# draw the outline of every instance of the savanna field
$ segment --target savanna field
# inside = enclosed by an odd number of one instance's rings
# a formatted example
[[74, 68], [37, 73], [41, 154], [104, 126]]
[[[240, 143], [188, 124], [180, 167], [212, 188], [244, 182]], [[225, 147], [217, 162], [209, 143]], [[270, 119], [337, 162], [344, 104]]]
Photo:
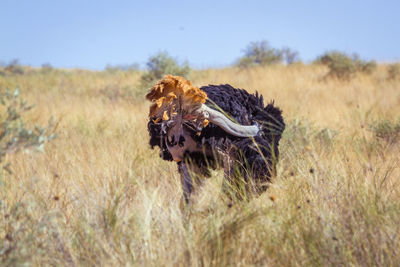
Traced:
[[139, 89], [141, 71], [103, 71], [40, 69], [27, 69], [24, 74], [9, 74], [0, 76], [0, 88], [13, 91], [18, 87], [20, 97], [36, 107], [22, 115], [28, 126], [46, 126], [52, 118], [51, 132], [57, 137], [46, 143], [42, 152], [27, 150], [5, 154], [1, 164], [10, 163], [0, 176], [0, 266], [29, 264], [35, 266], [250, 266], [399, 266], [400, 260], [400, 78], [389, 77], [388, 65], [381, 64], [370, 74], [359, 72], [348, 80], [327, 76], [328, 67], [316, 64], [294, 64], [261, 67], [193, 70], [188, 77], [196, 86], [225, 83], [263, 94], [266, 103], [272, 100], [282, 109], [286, 125], [280, 145], [280, 159], [270, 188], [259, 197], [237, 203], [229, 208], [221, 194], [222, 170], [213, 171], [212, 176], [198, 192], [190, 208], [182, 208], [182, 192], [176, 163], [163, 161], [148, 145], [147, 118], [150, 104], [143, 98], [146, 92]]

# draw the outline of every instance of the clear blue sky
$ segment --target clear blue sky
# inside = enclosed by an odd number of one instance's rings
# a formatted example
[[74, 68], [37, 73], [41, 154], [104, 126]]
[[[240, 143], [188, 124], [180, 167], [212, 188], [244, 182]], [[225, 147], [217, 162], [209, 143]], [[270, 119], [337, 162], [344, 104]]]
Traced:
[[0, 0], [0, 61], [7, 62], [14, 58], [19, 59], [21, 63], [36, 66], [48, 63], [56, 67], [102, 69], [108, 64], [123, 64], [138, 63], [144, 66], [149, 56], [164, 50], [179, 60], [186, 60], [194, 67], [224, 66], [230, 64], [241, 55], [247, 44], [253, 41], [268, 40], [273, 47], [287, 46], [299, 51], [301, 59], [308, 61], [328, 50], [336, 49], [349, 53], [356, 52], [366, 59], [375, 59], [379, 61], [394, 61], [400, 59], [400, 1], [340, 0], [290, 1], [284, 0], [276, 1], [220, 1], [216, 0], [188, 1], [142, 1], [36, 0]]

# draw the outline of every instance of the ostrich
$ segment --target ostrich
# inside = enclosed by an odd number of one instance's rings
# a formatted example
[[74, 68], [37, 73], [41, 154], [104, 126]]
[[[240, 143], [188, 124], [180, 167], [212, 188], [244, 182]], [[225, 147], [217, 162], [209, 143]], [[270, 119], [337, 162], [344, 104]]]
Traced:
[[153, 103], [150, 108], [148, 127], [150, 138], [150, 145], [152, 149], [157, 145], [160, 149], [160, 157], [165, 160], [176, 161], [181, 178], [184, 200], [189, 203], [190, 196], [196, 186], [201, 183], [203, 177], [210, 177], [210, 170], [223, 165], [225, 174], [223, 190], [230, 188], [238, 189], [242, 184], [246, 188], [245, 192], [251, 190], [259, 194], [266, 190], [273, 174], [279, 154], [278, 145], [285, 126], [280, 109], [274, 106], [273, 102], [264, 107], [262, 95], [248, 93], [242, 89], [236, 89], [229, 85], [210, 85], [199, 88], [192, 85], [190, 81], [178, 76], [167, 75], [154, 86], [145, 97]]

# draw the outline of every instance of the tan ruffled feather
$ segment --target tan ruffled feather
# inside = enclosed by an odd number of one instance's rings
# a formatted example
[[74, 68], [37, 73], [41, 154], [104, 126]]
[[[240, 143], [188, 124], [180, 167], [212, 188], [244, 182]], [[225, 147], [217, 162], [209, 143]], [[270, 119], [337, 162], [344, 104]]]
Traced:
[[154, 86], [150, 90], [146, 97], [150, 101], [154, 103], [150, 108], [149, 118], [156, 117], [167, 121], [172, 115], [176, 114], [175, 109], [177, 105], [181, 105], [181, 108], [194, 108], [204, 104], [207, 99], [207, 94], [197, 87], [193, 86], [189, 80], [185, 80], [183, 77], [177, 76], [167, 75]]

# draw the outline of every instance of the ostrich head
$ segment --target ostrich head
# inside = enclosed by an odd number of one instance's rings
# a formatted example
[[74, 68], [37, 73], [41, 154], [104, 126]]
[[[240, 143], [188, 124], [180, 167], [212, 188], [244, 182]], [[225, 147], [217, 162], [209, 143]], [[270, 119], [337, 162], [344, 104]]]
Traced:
[[199, 88], [192, 85], [190, 81], [178, 76], [167, 75], [154, 86], [150, 90], [146, 97], [149, 101], [153, 102], [150, 108], [149, 118], [156, 124], [161, 124], [161, 128], [166, 140], [168, 148], [176, 161], [181, 161], [184, 151], [189, 150], [191, 151], [196, 150], [196, 144], [192, 137], [195, 134], [200, 135], [202, 129], [210, 123], [216, 124], [229, 134], [240, 137], [246, 137], [258, 135], [260, 128], [258, 125], [245, 126], [235, 123], [224, 114], [222, 110], [218, 111], [218, 107], [207, 101], [207, 94]]

